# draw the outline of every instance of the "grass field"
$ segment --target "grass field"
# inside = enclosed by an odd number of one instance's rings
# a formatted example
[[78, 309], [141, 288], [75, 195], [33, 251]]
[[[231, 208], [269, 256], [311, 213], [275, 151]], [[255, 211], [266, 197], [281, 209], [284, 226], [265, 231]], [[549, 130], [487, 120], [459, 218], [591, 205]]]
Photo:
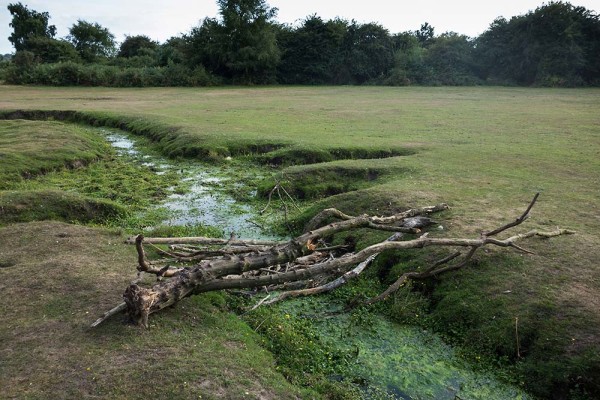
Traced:
[[[477, 267], [441, 279], [429, 297], [430, 326], [448, 333], [479, 351], [499, 354], [514, 362], [525, 386], [544, 396], [566, 397], [577, 385], [600, 392], [600, 304], [597, 294], [600, 289], [600, 135], [600, 90], [497, 88], [384, 88], [366, 87], [306, 88], [302, 87], [171, 89], [48, 88], [0, 86], [0, 110], [76, 110], [102, 121], [152, 136], [167, 154], [193, 156], [214, 161], [228, 155], [240, 157], [249, 152], [259, 163], [282, 164], [283, 172], [296, 194], [315, 202], [315, 208], [333, 204], [349, 212], [381, 212], [402, 207], [447, 202], [453, 208], [444, 216], [445, 236], [474, 235], [517, 217], [536, 191], [543, 193], [524, 229], [565, 227], [577, 230], [577, 235], [525, 244], [537, 254], [480, 255]], [[514, 341], [514, 317], [518, 317], [524, 359], [516, 360]], [[0, 273], [8, 276], [10, 268], [1, 268]]]

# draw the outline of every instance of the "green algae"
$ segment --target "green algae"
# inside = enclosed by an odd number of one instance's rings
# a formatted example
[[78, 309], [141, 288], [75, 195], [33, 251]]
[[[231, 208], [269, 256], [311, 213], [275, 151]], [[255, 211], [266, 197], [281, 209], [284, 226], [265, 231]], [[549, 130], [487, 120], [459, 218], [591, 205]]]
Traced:
[[380, 315], [364, 309], [358, 309], [352, 312], [329, 314], [335, 307], [335, 301], [328, 297], [316, 297], [307, 299], [287, 301], [279, 306], [281, 312], [293, 319], [302, 319], [310, 325], [314, 336], [309, 340], [320, 343], [333, 354], [351, 356], [351, 361], [347, 362], [341, 373], [331, 376], [361, 388], [361, 398], [370, 399], [493, 399], [531, 399], [528, 395], [520, 389], [502, 382], [494, 377], [493, 373], [469, 364], [450, 346], [437, 335], [417, 327], [396, 324]]

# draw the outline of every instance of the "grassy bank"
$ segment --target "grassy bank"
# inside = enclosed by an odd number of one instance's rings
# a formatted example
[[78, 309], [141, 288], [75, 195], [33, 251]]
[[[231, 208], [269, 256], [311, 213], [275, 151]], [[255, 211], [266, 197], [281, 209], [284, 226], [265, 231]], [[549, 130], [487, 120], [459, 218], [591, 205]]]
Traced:
[[[600, 305], [595, 294], [600, 288], [598, 268], [600, 233], [600, 160], [599, 110], [600, 91], [504, 88], [299, 88], [142, 89], [138, 90], [29, 88], [0, 86], [0, 109], [73, 110], [103, 121], [153, 138], [166, 153], [213, 160], [227, 156], [240, 157], [247, 153], [270, 164], [322, 162], [318, 165], [288, 166], [276, 173], [287, 176], [296, 195], [315, 200], [313, 210], [333, 205], [351, 213], [375, 213], [444, 201], [453, 207], [443, 218], [444, 236], [477, 236], [480, 230], [493, 228], [518, 216], [536, 190], [543, 193], [526, 228], [567, 227], [578, 231], [577, 235], [553, 240], [528, 243], [535, 255], [482, 254], [473, 268], [429, 283], [416, 292], [419, 306], [429, 318], [422, 323], [437, 329], [477, 352], [496, 356], [514, 365], [524, 385], [542, 396], [561, 398], [600, 391], [599, 364]], [[392, 279], [403, 270], [418, 265], [408, 261], [410, 255], [395, 254], [380, 262], [381, 280]], [[516, 317], [519, 322], [521, 358], [517, 358], [514, 333]], [[394, 157], [373, 161], [335, 161], [342, 158], [365, 158], [377, 155]], [[406, 319], [411, 312], [398, 310], [398, 319]]]
[[[54, 121], [32, 121], [19, 119], [0, 121], [0, 143], [2, 147], [0, 161], [0, 225], [9, 223], [48, 220], [112, 225], [138, 229], [156, 222], [149, 213], [147, 220], [134, 220], [135, 213], [149, 208], [179, 185], [177, 176], [173, 171], [158, 175], [149, 167], [132, 163], [128, 160], [117, 157], [113, 149], [99, 131], [84, 125]], [[155, 219], [160, 219], [160, 212], [156, 211]]]
[[122, 291], [135, 276], [135, 250], [122, 244], [124, 238], [115, 232], [55, 222], [39, 222], [26, 224], [14, 224], [0, 229], [0, 289], [4, 295], [3, 322], [0, 326], [0, 384], [3, 398], [34, 399], [61, 398], [86, 398], [139, 399], [158, 398], [181, 399], [256, 399], [271, 398], [292, 399], [314, 397], [309, 391], [303, 392], [289, 384], [276, 370], [272, 356], [260, 347], [258, 335], [234, 315], [226, 311], [224, 299], [218, 294], [199, 296], [153, 319], [150, 329], [145, 331], [124, 324], [117, 318], [95, 330], [89, 330], [89, 323], [103, 310], [114, 306]]
[[[150, 330], [143, 332], [116, 318], [98, 330], [89, 330], [90, 322], [105, 309], [116, 305], [123, 289], [136, 275], [134, 249], [124, 245], [124, 230], [139, 229], [154, 221], [135, 219], [133, 214], [164, 197], [177, 178], [168, 172], [159, 176], [147, 168], [117, 157], [99, 131], [84, 126], [52, 121], [0, 120], [0, 141], [2, 145], [1, 172], [0, 213], [0, 290], [5, 295], [3, 321], [0, 327], [0, 385], [2, 398], [30, 399], [94, 397], [132, 399], [138, 398], [211, 399], [316, 398], [319, 394], [292, 386], [277, 370], [273, 357], [259, 345], [260, 336], [229, 311], [222, 294], [200, 296], [154, 321]], [[191, 233], [184, 227], [180, 233], [172, 229], [155, 230], [153, 234]], [[106, 228], [85, 227], [56, 221], [100, 225]], [[200, 226], [194, 234], [208, 234]]]
[[80, 168], [90, 163], [106, 157], [111, 152], [107, 142], [97, 135], [74, 126], [51, 121], [47, 122], [19, 120], [12, 121], [3, 121], [0, 125], [0, 147], [1, 151], [0, 164], [0, 190], [5, 189], [12, 183], [47, 173], [51, 171], [67, 168]]

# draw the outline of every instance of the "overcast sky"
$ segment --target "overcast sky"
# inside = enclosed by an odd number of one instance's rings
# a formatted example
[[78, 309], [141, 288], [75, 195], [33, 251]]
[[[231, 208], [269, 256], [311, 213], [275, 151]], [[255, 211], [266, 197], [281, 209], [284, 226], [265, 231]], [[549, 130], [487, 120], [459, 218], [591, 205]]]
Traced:
[[[474, 37], [483, 32], [496, 17], [501, 16], [508, 18], [525, 13], [543, 4], [544, 0], [420, 0], [284, 0], [269, 0], [268, 4], [279, 9], [277, 21], [293, 24], [299, 22], [308, 15], [317, 14], [325, 20], [340, 17], [350, 20], [354, 19], [360, 23], [377, 22], [393, 33], [418, 29], [423, 22], [429, 22], [435, 29], [436, 34], [452, 31]], [[171, 37], [188, 31], [205, 17], [216, 17], [219, 11], [214, 0], [20, 0], [25, 5], [39, 12], [50, 12], [50, 24], [57, 26], [57, 37], [66, 37], [69, 28], [79, 19], [98, 23], [110, 30], [120, 43], [126, 35], [143, 34], [161, 42]], [[12, 31], [9, 25], [11, 18], [6, 6], [9, 2], [16, 4], [19, 0], [1, 1], [0, 2], [0, 54], [10, 53], [14, 51], [8, 38]], [[571, 4], [585, 7], [598, 13], [600, 6], [599, 0], [572, 0]]]

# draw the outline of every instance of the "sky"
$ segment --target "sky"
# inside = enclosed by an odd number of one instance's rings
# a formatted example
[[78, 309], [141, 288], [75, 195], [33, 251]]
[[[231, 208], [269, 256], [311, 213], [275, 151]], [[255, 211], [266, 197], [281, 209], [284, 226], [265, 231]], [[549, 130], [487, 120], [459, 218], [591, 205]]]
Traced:
[[[278, 8], [277, 22], [298, 24], [307, 16], [316, 14], [326, 20], [339, 17], [363, 23], [378, 22], [392, 33], [417, 30], [425, 21], [434, 26], [436, 34], [452, 31], [474, 37], [484, 32], [495, 18], [502, 16], [508, 18], [526, 13], [543, 4], [545, 0], [423, 0], [419, 1], [392, 0], [266, 0], [270, 6]], [[126, 35], [146, 35], [155, 40], [162, 42], [171, 37], [187, 32], [206, 17], [218, 17], [218, 8], [215, 0], [19, 0], [28, 7], [39, 12], [50, 12], [50, 24], [57, 26], [57, 39], [68, 35], [68, 30], [78, 19], [101, 24], [114, 34], [117, 42], [122, 42]], [[11, 16], [6, 7], [10, 3], [17, 3], [18, 0], [0, 0], [0, 54], [13, 53], [14, 49], [8, 39], [13, 30], [9, 26]], [[571, 4], [584, 7], [596, 13], [600, 12], [600, 2], [596, 0], [572, 0]]]

